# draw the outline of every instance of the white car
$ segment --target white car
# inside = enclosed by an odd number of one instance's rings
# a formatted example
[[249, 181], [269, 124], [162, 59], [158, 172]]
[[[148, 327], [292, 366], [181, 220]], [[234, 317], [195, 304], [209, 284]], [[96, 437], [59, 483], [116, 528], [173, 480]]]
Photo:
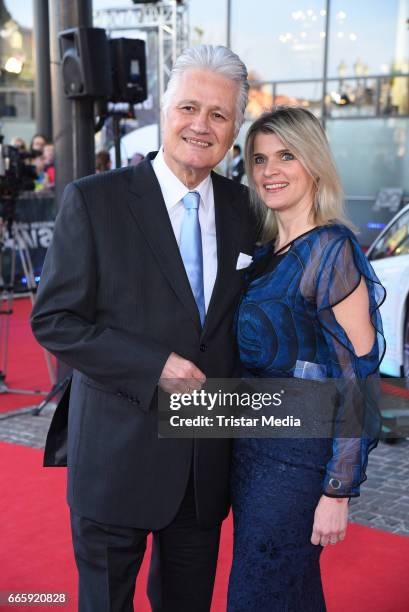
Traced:
[[386, 300], [381, 308], [381, 312], [386, 342], [386, 352], [380, 367], [381, 373], [396, 377], [409, 377], [409, 204], [395, 215], [367, 251], [367, 256], [377, 275], [387, 292]]

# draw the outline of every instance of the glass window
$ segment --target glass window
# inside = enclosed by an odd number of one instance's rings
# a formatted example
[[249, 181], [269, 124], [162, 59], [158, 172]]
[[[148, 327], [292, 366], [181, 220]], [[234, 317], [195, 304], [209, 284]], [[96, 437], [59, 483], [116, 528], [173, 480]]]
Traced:
[[[231, 0], [231, 47], [247, 65], [252, 80], [287, 80], [293, 78], [320, 78], [322, 73], [323, 35], [325, 12], [325, 0], [289, 0], [285, 3], [268, 0], [257, 0], [256, 4], [246, 0]], [[190, 0], [190, 23], [192, 44], [226, 44], [227, 36], [227, 0]]]
[[409, 114], [409, 77], [396, 75], [386, 76], [378, 75], [374, 77], [369, 77], [329, 79], [327, 85], [327, 116], [331, 118], [342, 118], [405, 116]]
[[[213, 44], [226, 45], [227, 35], [227, 0], [206, 0], [206, 3], [201, 0], [190, 0], [189, 4], [190, 36], [192, 46], [203, 44]], [[232, 0], [233, 10], [235, 10], [235, 0]]]
[[397, 71], [408, 72], [408, 38], [406, 21], [408, 17], [406, 0], [390, 0], [384, 2], [369, 0], [332, 0], [331, 5], [330, 34], [329, 65], [329, 77], [352, 76], [362, 77], [369, 75], [389, 74]]
[[375, 245], [370, 255], [371, 260], [381, 259], [387, 257], [409, 254], [409, 211], [404, 212], [406, 213], [401, 214], [385, 234]]
[[11, 143], [15, 137], [22, 138], [27, 146], [34, 131], [34, 76], [35, 72], [33, 54], [33, 30], [32, 0], [8, 0], [1, 3], [0, 16], [0, 113], [2, 124], [2, 132], [5, 143]]
[[329, 103], [327, 106], [327, 116], [335, 118], [342, 117], [346, 117], [375, 116], [377, 109], [377, 103], [376, 99], [377, 89], [377, 79], [361, 78], [363, 79], [341, 79], [338, 81], [329, 81], [327, 90], [329, 99]]
[[[0, 12], [0, 62], [1, 66], [0, 77], [2, 91], [5, 88], [17, 89], [33, 87], [34, 71], [33, 55], [32, 51], [33, 45], [32, 22], [32, 2], [19, 2], [18, 0], [10, 1], [2, 4], [2, 8]], [[24, 4], [26, 13], [22, 10]]]
[[409, 73], [409, 55], [407, 24], [408, 14], [408, 0], [391, 0], [387, 2], [373, 2], [373, 0], [333, 0], [331, 5], [329, 52], [329, 76], [332, 80], [328, 84], [328, 115], [333, 117], [384, 116], [409, 115], [409, 79], [398, 75]]
[[330, 143], [341, 177], [344, 189], [348, 196], [371, 196], [375, 197], [380, 189], [388, 187], [400, 187], [409, 192], [409, 122], [404, 119], [392, 119], [340, 120], [328, 120], [326, 126]]
[[319, 117], [321, 113], [322, 81], [318, 81], [307, 83], [278, 83], [275, 88], [275, 93], [274, 100], [276, 105], [289, 105], [302, 106], [309, 109]]

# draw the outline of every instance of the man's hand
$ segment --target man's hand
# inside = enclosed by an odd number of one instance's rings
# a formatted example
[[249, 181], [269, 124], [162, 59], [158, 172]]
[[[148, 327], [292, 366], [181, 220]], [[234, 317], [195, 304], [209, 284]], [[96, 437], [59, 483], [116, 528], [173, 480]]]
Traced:
[[159, 382], [159, 386], [168, 393], [189, 393], [195, 390], [200, 390], [206, 379], [205, 374], [190, 361], [183, 358], [177, 354], [172, 352], [168, 358], [163, 369]]
[[315, 545], [321, 544], [321, 546], [325, 546], [329, 543], [334, 544], [344, 539], [346, 533], [348, 517], [348, 498], [332, 498], [322, 495], [315, 511], [314, 521], [311, 539], [311, 543]]

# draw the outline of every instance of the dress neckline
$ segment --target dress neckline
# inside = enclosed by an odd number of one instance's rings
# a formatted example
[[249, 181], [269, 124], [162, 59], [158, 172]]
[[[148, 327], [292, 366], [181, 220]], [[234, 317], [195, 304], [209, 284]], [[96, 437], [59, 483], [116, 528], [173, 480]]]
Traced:
[[[279, 250], [275, 251], [273, 249], [273, 254], [274, 256], [283, 254], [290, 250], [293, 245], [295, 241], [309, 234], [319, 228], [325, 226], [315, 226], [309, 230], [297, 236], [287, 243], [280, 248]], [[288, 250], [283, 251], [287, 248]]]

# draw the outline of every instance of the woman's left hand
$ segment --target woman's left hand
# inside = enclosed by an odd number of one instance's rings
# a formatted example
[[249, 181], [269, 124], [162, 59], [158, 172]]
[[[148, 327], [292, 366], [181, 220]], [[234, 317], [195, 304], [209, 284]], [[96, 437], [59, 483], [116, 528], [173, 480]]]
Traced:
[[317, 545], [325, 546], [329, 543], [334, 544], [344, 539], [346, 533], [348, 517], [348, 498], [333, 498], [322, 495], [315, 511], [313, 529], [311, 539], [312, 544]]

